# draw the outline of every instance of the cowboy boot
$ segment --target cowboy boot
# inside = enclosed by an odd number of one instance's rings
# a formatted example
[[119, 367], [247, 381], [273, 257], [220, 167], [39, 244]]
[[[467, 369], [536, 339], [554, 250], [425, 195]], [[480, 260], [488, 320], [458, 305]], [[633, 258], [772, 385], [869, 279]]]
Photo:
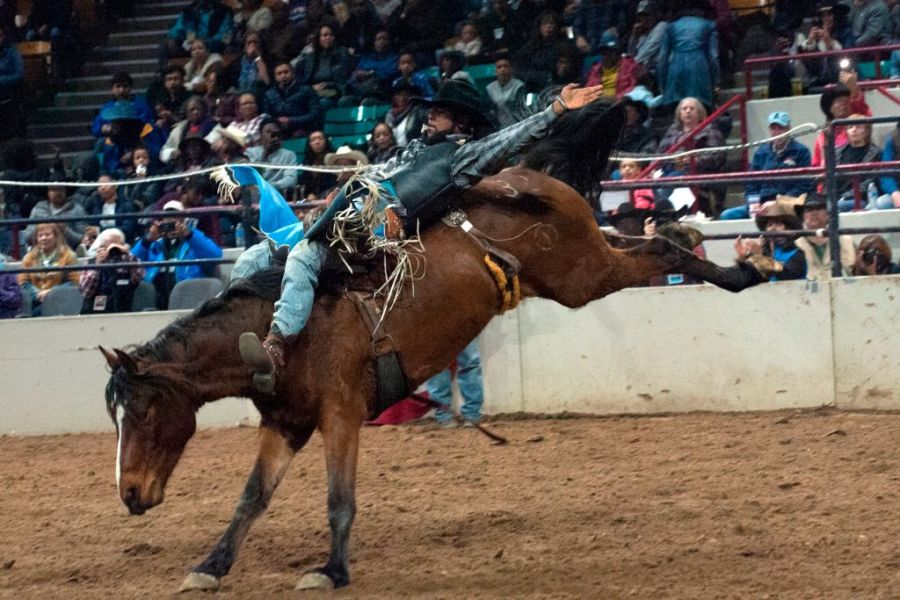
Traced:
[[239, 347], [241, 356], [245, 363], [254, 368], [253, 381], [254, 388], [260, 392], [271, 394], [274, 390], [278, 371], [284, 367], [285, 340], [280, 335], [271, 331], [261, 343], [255, 332], [243, 332], [239, 339]]

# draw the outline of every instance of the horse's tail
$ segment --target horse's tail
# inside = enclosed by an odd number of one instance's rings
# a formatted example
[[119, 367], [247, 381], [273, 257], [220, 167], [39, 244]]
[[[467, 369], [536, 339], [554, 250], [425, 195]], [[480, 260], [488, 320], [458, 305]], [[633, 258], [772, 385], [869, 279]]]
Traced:
[[610, 154], [619, 137], [625, 118], [624, 106], [620, 103], [612, 104], [601, 100], [579, 110], [567, 112], [558, 119], [548, 136], [533, 146], [525, 156], [523, 165], [528, 168], [545, 172], [577, 189], [582, 195], [591, 197], [599, 193], [599, 182], [602, 177]]

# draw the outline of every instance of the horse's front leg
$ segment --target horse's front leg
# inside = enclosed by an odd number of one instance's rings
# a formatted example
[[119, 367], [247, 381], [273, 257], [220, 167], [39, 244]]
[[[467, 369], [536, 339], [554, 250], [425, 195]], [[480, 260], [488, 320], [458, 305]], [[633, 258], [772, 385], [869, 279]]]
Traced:
[[276, 487], [285, 473], [294, 455], [310, 437], [313, 428], [302, 435], [302, 439], [289, 440], [283, 435], [268, 427], [261, 426], [258, 455], [255, 465], [247, 482], [229, 526], [205, 561], [195, 568], [186, 578], [181, 587], [181, 591], [194, 590], [214, 590], [218, 588], [222, 577], [227, 574], [235, 561], [240, 547], [255, 519], [265, 511]]
[[350, 582], [348, 564], [349, 537], [356, 510], [355, 487], [360, 427], [364, 417], [351, 408], [340, 407], [323, 414], [320, 425], [324, 443], [328, 476], [328, 516], [331, 533], [331, 551], [327, 565], [305, 573], [297, 584], [296, 589], [328, 589], [346, 586]]

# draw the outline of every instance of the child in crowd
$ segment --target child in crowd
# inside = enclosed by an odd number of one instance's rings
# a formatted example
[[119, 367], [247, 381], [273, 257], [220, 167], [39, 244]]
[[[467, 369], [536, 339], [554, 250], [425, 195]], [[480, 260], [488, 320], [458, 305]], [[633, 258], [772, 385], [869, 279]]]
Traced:
[[463, 53], [467, 59], [473, 57], [480, 55], [482, 50], [483, 44], [475, 25], [470, 22], [466, 22], [461, 29], [459, 41], [453, 46], [453, 49]]
[[[632, 202], [637, 209], [654, 209], [654, 196], [652, 188], [642, 188], [633, 190], [632, 195]], [[627, 181], [632, 181], [638, 179], [641, 171], [641, 166], [636, 160], [630, 159], [625, 159], [620, 161], [619, 166], [619, 170], [622, 180]]]

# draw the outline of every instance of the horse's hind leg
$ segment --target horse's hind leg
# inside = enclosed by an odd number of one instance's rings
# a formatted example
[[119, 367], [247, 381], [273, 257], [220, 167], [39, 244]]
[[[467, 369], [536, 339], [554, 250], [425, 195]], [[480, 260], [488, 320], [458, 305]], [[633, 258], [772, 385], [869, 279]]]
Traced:
[[360, 426], [364, 417], [347, 404], [326, 409], [320, 420], [320, 426], [325, 448], [328, 477], [328, 516], [331, 533], [331, 551], [327, 564], [304, 574], [297, 585], [297, 589], [326, 589], [346, 586], [350, 583], [348, 563], [349, 535], [356, 511], [355, 488]]
[[247, 482], [229, 526], [205, 561], [195, 568], [184, 581], [180, 591], [193, 590], [213, 590], [218, 588], [221, 578], [227, 574], [235, 561], [240, 547], [255, 519], [265, 511], [276, 488], [286, 471], [293, 457], [309, 438], [314, 428], [310, 425], [309, 430], [290, 440], [279, 432], [261, 425], [258, 455], [255, 465]]

